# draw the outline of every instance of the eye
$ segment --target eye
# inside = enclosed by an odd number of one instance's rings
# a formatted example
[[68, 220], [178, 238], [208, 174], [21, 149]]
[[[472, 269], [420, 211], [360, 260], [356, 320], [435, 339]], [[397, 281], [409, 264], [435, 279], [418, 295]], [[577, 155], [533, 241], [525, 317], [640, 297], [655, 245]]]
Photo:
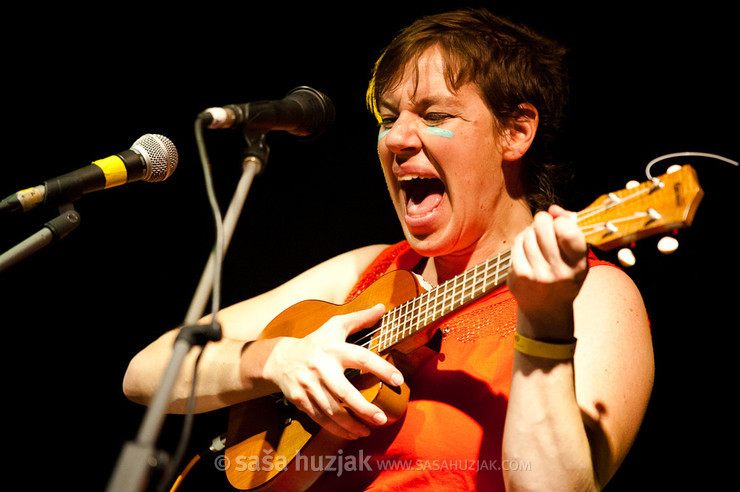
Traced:
[[396, 116], [382, 116], [380, 122], [380, 126], [384, 129], [388, 129], [392, 127], [397, 118]]
[[435, 125], [443, 122], [454, 117], [447, 113], [435, 112], [431, 112], [424, 115], [424, 120], [430, 124]]

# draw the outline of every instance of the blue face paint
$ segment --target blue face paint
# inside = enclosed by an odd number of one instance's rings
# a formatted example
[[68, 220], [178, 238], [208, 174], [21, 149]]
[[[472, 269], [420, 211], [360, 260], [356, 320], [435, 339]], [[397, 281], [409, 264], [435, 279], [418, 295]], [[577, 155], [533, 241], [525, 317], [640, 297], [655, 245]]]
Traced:
[[[454, 132], [436, 127], [426, 127], [426, 132], [432, 135], [439, 136], [446, 138], [453, 138]], [[378, 134], [378, 142], [383, 138], [389, 133], [390, 129], [388, 129]]]
[[439, 136], [447, 138], [453, 138], [454, 134], [454, 132], [436, 127], [430, 126], [431, 127], [426, 127], [426, 132], [436, 136]]

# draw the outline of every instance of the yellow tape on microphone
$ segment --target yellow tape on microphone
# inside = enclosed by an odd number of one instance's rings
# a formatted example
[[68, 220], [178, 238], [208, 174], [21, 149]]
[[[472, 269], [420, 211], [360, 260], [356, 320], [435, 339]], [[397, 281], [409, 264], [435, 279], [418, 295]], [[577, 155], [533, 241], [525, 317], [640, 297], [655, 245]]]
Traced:
[[114, 155], [92, 162], [96, 165], [104, 172], [106, 183], [105, 188], [108, 188], [125, 184], [127, 181], [127, 171], [123, 160], [119, 157]]

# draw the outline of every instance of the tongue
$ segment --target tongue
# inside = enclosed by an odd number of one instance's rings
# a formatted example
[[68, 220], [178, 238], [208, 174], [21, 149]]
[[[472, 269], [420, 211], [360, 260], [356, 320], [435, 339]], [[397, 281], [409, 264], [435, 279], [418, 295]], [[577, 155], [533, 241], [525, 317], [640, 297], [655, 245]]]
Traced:
[[444, 186], [440, 180], [434, 179], [424, 179], [422, 180], [414, 180], [413, 186], [410, 186], [407, 192], [407, 213], [412, 216], [422, 216], [427, 214], [439, 205], [442, 199], [444, 191]]

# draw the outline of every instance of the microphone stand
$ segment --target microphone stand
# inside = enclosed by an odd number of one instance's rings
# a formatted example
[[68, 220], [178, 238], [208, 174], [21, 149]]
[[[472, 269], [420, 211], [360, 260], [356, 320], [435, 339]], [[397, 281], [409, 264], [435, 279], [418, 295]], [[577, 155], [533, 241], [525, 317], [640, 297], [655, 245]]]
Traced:
[[80, 222], [80, 216], [71, 203], [59, 207], [60, 214], [55, 218], [45, 223], [43, 228], [38, 231], [4, 253], [0, 257], [0, 272], [4, 271], [35, 253], [56, 240], [59, 240], [65, 237], [79, 226]]
[[[223, 254], [225, 255], [231, 240], [254, 177], [262, 172], [269, 155], [269, 149], [265, 142], [265, 134], [252, 134], [245, 131], [244, 137], [247, 144], [242, 163], [242, 174], [223, 220], [224, 230], [224, 243]], [[209, 281], [213, 276], [215, 261], [215, 251], [212, 251], [205, 267], [185, 319], [193, 323], [203, 315], [210, 293], [211, 286]]]
[[[203, 346], [210, 341], [218, 341], [221, 337], [220, 326], [195, 324], [202, 316], [207, 301], [214, 286], [210, 281], [216, 269], [217, 253], [220, 245], [219, 240], [212, 251], [186, 316], [184, 324], [175, 341], [170, 359], [156, 391], [148, 407], [135, 441], [126, 443], [117, 463], [107, 488], [107, 492], [146, 491], [153, 471], [165, 467], [169, 458], [163, 451], [157, 451], [155, 445], [164, 421], [171, 392], [185, 358], [193, 346]], [[229, 207], [224, 222], [222, 254], [226, 251], [245, 201], [247, 193], [254, 176], [262, 171], [269, 154], [269, 149], [265, 143], [265, 134], [252, 134], [245, 131], [245, 138], [247, 145], [242, 163], [243, 173]], [[196, 121], [196, 130], [199, 136], [200, 127]]]

